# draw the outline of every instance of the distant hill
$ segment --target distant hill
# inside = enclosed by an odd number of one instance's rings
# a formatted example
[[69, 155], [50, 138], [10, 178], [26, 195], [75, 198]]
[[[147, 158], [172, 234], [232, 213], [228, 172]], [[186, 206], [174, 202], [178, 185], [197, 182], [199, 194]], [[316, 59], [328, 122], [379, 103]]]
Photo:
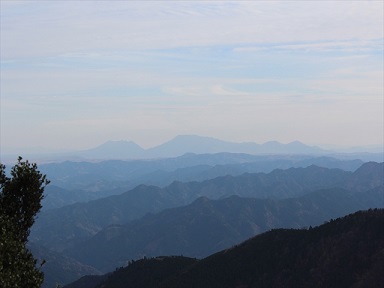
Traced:
[[118, 194], [124, 192], [124, 190], [120, 190], [117, 188], [111, 191], [107, 190], [95, 191], [90, 192], [90, 191], [79, 190], [75, 189], [71, 190], [64, 189], [55, 185], [51, 183], [51, 184], [46, 187], [44, 191], [44, 197], [42, 201], [43, 210], [57, 208], [76, 203], [81, 202], [86, 202], [100, 198], [109, 196], [114, 194]]
[[126, 267], [117, 270], [104, 279], [87, 278], [99, 283], [86, 282], [86, 278], [70, 284], [65, 288], [121, 288], [125, 287], [138, 288], [189, 288], [276, 287], [298, 288], [303, 287], [364, 287], [381, 288], [384, 281], [384, 276], [382, 272], [384, 267], [384, 209], [379, 209], [358, 212], [339, 219], [333, 220], [318, 227], [298, 230], [292, 229], [281, 229], [273, 230], [257, 236], [231, 248], [222, 251], [200, 260], [183, 257], [159, 257], [134, 261]]
[[351, 190], [364, 192], [368, 188], [373, 188], [378, 186], [383, 185], [384, 179], [384, 162], [380, 163], [372, 162], [368, 162], [360, 167], [350, 176], [348, 180], [343, 186], [347, 189], [351, 189]]

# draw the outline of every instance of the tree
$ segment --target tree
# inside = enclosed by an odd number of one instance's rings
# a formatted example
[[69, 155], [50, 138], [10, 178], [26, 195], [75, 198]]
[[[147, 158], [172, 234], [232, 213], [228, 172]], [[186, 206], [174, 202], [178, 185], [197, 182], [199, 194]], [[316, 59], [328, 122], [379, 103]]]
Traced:
[[49, 184], [46, 175], [42, 175], [38, 170], [36, 164], [32, 164], [27, 161], [23, 161], [20, 156], [18, 162], [10, 171], [11, 178], [7, 177], [5, 171], [6, 166], [0, 163], [0, 287], [7, 288], [40, 287], [43, 281], [43, 273], [36, 266], [37, 262], [26, 246], [31, 227], [35, 220], [37, 214], [41, 208], [41, 203], [45, 186]]

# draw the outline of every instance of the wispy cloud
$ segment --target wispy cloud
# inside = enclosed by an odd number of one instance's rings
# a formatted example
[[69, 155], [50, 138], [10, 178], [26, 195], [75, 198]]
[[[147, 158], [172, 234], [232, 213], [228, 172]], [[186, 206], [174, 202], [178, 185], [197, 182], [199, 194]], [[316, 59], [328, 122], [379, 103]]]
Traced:
[[56, 55], [60, 53], [81, 52], [90, 50], [145, 49], [216, 45], [230, 45], [242, 43], [273, 43], [302, 42], [381, 39], [383, 31], [382, 2], [378, 1], [369, 2], [349, 1], [322, 2], [318, 1], [304, 2], [251, 1], [175, 2], [147, 1], [143, 2], [125, 1], [69, 1], [26, 1], [19, 5], [8, 4], [12, 1], [2, 1], [2, 37], [8, 39], [1, 44], [3, 58], [39, 55]]
[[[1, 145], [12, 146], [25, 136], [32, 145], [42, 146], [44, 141], [53, 147], [56, 143], [70, 147], [86, 146], [103, 139], [141, 139], [142, 143], [149, 142], [183, 133], [208, 134], [226, 139], [262, 142], [275, 139], [285, 142], [297, 139], [313, 143], [327, 138], [331, 142], [364, 141], [371, 144], [382, 141], [384, 124], [382, 120], [383, 70], [383, 1], [85, 1], [0, 1], [1, 31], [0, 35], [1, 67]], [[336, 138], [341, 133], [348, 129], [348, 123], [355, 128], [348, 137]], [[41, 126], [45, 129], [47, 137], [40, 134]], [[62, 137], [51, 137], [61, 133]]]

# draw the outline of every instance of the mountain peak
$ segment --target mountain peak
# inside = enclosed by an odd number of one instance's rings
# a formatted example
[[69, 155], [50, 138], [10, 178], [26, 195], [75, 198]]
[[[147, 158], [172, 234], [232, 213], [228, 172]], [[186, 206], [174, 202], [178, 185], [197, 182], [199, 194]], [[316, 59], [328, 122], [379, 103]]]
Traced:
[[141, 148], [139, 145], [132, 141], [122, 140], [110, 140], [100, 145], [93, 149], [97, 149], [103, 147], [113, 147], [111, 148], [120, 147], [132, 147]]
[[143, 156], [144, 149], [132, 141], [118, 140], [120, 141], [109, 141], [102, 144], [92, 149], [87, 150], [82, 152], [83, 155], [88, 158], [103, 159], [122, 159], [135, 158], [139, 158]]

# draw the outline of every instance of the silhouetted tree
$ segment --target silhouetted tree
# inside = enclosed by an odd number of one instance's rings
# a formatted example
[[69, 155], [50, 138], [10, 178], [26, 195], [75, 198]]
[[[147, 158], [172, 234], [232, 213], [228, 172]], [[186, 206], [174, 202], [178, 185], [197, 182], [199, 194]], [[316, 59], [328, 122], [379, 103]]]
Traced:
[[36, 266], [36, 261], [31, 253], [26, 246], [31, 227], [35, 221], [35, 217], [41, 207], [41, 201], [43, 197], [44, 188], [49, 182], [44, 175], [39, 172], [36, 164], [32, 164], [27, 161], [23, 161], [20, 156], [17, 164], [13, 166], [10, 172], [11, 177], [7, 177], [5, 171], [5, 165], [0, 164], [0, 287], [4, 288], [8, 288], [40, 287], [43, 281], [43, 273]]

